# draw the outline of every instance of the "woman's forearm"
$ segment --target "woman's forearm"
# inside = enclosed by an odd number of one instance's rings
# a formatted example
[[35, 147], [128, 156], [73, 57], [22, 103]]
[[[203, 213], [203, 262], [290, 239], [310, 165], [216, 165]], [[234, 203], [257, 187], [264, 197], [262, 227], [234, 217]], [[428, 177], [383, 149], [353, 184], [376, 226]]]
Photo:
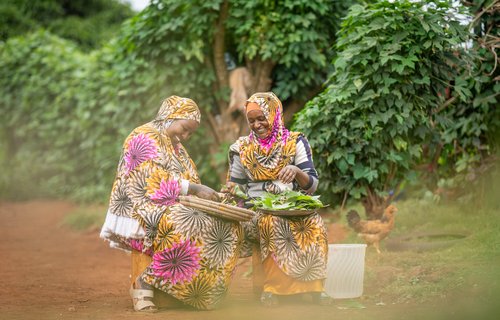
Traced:
[[310, 183], [310, 178], [308, 174], [296, 167], [297, 172], [296, 173], [295, 179], [299, 185], [302, 189], [307, 189]]

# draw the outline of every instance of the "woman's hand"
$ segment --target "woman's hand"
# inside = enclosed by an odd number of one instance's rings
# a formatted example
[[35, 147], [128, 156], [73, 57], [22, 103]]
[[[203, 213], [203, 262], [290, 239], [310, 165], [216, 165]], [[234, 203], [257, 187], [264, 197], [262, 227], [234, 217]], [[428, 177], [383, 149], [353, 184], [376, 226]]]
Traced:
[[288, 165], [282, 169], [278, 174], [277, 178], [284, 183], [289, 183], [293, 182], [297, 175], [298, 171], [300, 171], [301, 170], [297, 167], [293, 165]]
[[201, 184], [197, 184], [191, 183], [190, 182], [188, 190], [188, 194], [196, 195], [197, 197], [209, 200], [215, 201], [219, 201], [219, 195], [216, 191], [209, 187]]

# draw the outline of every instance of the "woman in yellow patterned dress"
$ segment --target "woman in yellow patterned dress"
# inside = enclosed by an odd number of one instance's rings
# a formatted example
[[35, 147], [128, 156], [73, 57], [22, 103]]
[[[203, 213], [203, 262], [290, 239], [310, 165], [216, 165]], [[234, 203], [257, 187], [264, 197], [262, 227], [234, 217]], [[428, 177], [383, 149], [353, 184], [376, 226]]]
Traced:
[[111, 246], [129, 251], [135, 250], [152, 256], [152, 262], [136, 280], [130, 291], [136, 311], [155, 312], [157, 308], [152, 301], [154, 287], [165, 292], [184, 303], [199, 309], [213, 309], [221, 300], [227, 291], [233, 270], [237, 261], [242, 240], [242, 230], [239, 224], [225, 221], [176, 203], [179, 195], [192, 194], [205, 199], [216, 200], [218, 196], [217, 192], [201, 184], [194, 163], [180, 142], [188, 139], [198, 126], [200, 121], [200, 111], [193, 100], [176, 96], [171, 96], [163, 101], [161, 108], [154, 120], [135, 129], [126, 139], [112, 190], [108, 212], [100, 236], [109, 241]]
[[[271, 92], [254, 94], [247, 100], [245, 108], [247, 119], [251, 132], [249, 136], [241, 137], [231, 146], [229, 152], [230, 164], [227, 187], [231, 189], [236, 183], [252, 198], [260, 196], [265, 192], [277, 194], [287, 190], [299, 190], [310, 195], [317, 189], [318, 177], [312, 159], [309, 143], [301, 133], [289, 131], [284, 127], [281, 101]], [[331, 302], [323, 291], [323, 283], [326, 276], [326, 263], [328, 246], [325, 227], [320, 216], [316, 213], [307, 216], [291, 217], [280, 217], [267, 214], [258, 213], [253, 222], [245, 225], [245, 233], [248, 239], [259, 241], [264, 275], [264, 283], [261, 301], [265, 306], [277, 305], [279, 295], [289, 295], [303, 293], [313, 293], [314, 300], [322, 304]]]

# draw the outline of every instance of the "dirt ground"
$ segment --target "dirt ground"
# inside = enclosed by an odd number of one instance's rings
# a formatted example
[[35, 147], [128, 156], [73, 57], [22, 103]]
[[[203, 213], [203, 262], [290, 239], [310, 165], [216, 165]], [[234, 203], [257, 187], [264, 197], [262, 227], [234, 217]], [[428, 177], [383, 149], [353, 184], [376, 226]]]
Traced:
[[[98, 230], [78, 233], [61, 224], [63, 217], [76, 207], [70, 203], [66, 202], [33, 201], [21, 203], [12, 203], [0, 202], [0, 232], [4, 240], [0, 242], [0, 275], [2, 279], [0, 287], [0, 319], [182, 319], [186, 320], [201, 319], [401, 319], [413, 314], [416, 318], [424, 311], [417, 305], [381, 305], [379, 300], [363, 297], [359, 299], [363, 307], [345, 308], [345, 301], [336, 300], [332, 306], [315, 306], [306, 298], [294, 298], [283, 302], [279, 307], [271, 309], [262, 308], [254, 298], [251, 279], [244, 276], [251, 264], [250, 259], [242, 259], [237, 271], [228, 296], [220, 308], [214, 311], [198, 311], [187, 307], [172, 309], [161, 309], [157, 314], [140, 314], [134, 312], [127, 292], [130, 281], [130, 256], [121, 251], [111, 249], [98, 236]], [[340, 238], [331, 237], [330, 242], [336, 242], [345, 235], [345, 230], [340, 225], [329, 225], [330, 233]], [[375, 288], [365, 287], [366, 296], [371, 297]]]

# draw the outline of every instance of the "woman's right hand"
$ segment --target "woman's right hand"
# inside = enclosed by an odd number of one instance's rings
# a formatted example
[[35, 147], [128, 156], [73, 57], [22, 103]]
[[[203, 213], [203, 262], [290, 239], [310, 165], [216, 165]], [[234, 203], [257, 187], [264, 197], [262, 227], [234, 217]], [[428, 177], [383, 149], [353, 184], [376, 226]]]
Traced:
[[219, 195], [216, 191], [209, 187], [201, 184], [190, 183], [189, 186], [188, 190], [188, 194], [191, 194], [204, 199], [215, 201], [219, 201]]

